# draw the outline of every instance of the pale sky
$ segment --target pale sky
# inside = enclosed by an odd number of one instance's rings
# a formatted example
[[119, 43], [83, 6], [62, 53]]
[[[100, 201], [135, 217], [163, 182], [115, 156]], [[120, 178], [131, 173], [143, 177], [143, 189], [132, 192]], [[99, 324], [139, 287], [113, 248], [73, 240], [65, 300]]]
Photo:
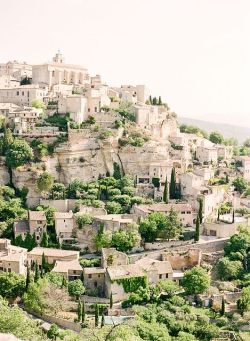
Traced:
[[109, 85], [132, 84], [147, 84], [153, 95], [160, 95], [178, 115], [246, 126], [250, 126], [250, 4], [250, 0], [44, 0], [0, 0], [0, 62], [6, 62], [13, 59], [24, 60], [30, 63], [42, 63], [51, 59], [59, 48], [64, 55], [66, 62], [79, 64], [89, 69], [90, 74], [101, 74], [104, 81]]

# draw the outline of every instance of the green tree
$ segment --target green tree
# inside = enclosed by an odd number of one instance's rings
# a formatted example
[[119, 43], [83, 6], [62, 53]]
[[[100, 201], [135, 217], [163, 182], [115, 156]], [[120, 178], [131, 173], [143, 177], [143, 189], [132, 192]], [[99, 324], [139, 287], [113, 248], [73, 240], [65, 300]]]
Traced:
[[52, 324], [50, 327], [50, 328], [47, 333], [47, 336], [49, 339], [56, 340], [60, 333], [59, 330], [58, 326], [56, 324]]
[[225, 314], [225, 299], [223, 295], [221, 305], [221, 311], [220, 312], [221, 316], [224, 316]]
[[97, 304], [95, 304], [95, 327], [98, 327], [99, 323], [99, 305]]
[[122, 207], [120, 203], [112, 201], [108, 201], [106, 204], [106, 207], [108, 214], [118, 214], [122, 213]]
[[234, 183], [232, 183], [236, 190], [237, 191], [241, 193], [243, 193], [247, 188], [248, 184], [246, 180], [242, 177], [238, 177], [232, 182]]
[[228, 259], [230, 258], [226, 257], [223, 257], [219, 259], [217, 264], [216, 267], [217, 273], [220, 279], [225, 280], [223, 281], [237, 279], [241, 274], [243, 270], [243, 266], [241, 261], [236, 260], [234, 261]]
[[197, 215], [196, 222], [195, 238], [195, 241], [198, 242], [200, 237], [200, 224], [199, 215]]
[[118, 251], [120, 251], [124, 252], [129, 251], [139, 242], [140, 238], [140, 237], [137, 231], [135, 230], [128, 231], [120, 230], [113, 233], [111, 241], [111, 246], [115, 247]]
[[89, 214], [77, 214], [76, 221], [77, 224], [79, 228], [81, 228], [85, 225], [87, 225], [85, 224], [91, 225], [93, 221], [93, 217]]
[[110, 304], [109, 305], [111, 310], [113, 307], [113, 295], [111, 291], [110, 298]]
[[42, 238], [40, 244], [41, 247], [46, 247], [44, 248], [48, 247], [49, 243], [49, 238], [47, 232], [45, 232], [42, 234]]
[[5, 155], [6, 153], [6, 152], [10, 147], [13, 143], [14, 142], [14, 138], [12, 134], [12, 131], [8, 128], [4, 131], [3, 142], [3, 146], [2, 144], [3, 152]]
[[25, 140], [15, 139], [13, 143], [11, 144], [6, 152], [6, 163], [9, 168], [16, 168], [27, 163], [31, 162], [33, 158], [33, 153], [32, 149], [29, 145]]
[[52, 195], [52, 199], [65, 199], [66, 188], [64, 184], [60, 183], [54, 183], [51, 190]]
[[35, 263], [35, 269], [34, 282], [38, 282], [39, 278], [40, 280], [40, 276], [39, 267], [37, 261]]
[[114, 162], [113, 166], [114, 170], [113, 173], [113, 177], [117, 180], [121, 179], [122, 176], [120, 167], [118, 163]]
[[198, 200], [199, 204], [198, 215], [200, 224], [202, 223], [203, 219], [203, 198], [199, 198]]
[[84, 323], [85, 323], [86, 316], [85, 307], [85, 302], [83, 299], [82, 306], [82, 311], [81, 318], [82, 318], [81, 322]]
[[169, 197], [169, 193], [168, 193], [169, 191], [167, 175], [166, 178], [164, 188], [163, 197], [163, 201], [166, 203], [168, 203], [169, 198], [167, 197]]
[[250, 311], [250, 286], [243, 288], [240, 299], [237, 302], [237, 306], [239, 310], [241, 313], [242, 315], [245, 311], [246, 312]]
[[27, 264], [27, 268], [26, 281], [25, 290], [27, 291], [29, 286], [31, 282], [30, 273], [30, 269], [29, 264]]
[[197, 266], [185, 272], [183, 277], [182, 284], [187, 294], [193, 294], [195, 295], [204, 293], [209, 287], [210, 285], [210, 277], [207, 271], [204, 269], [198, 266]]
[[78, 302], [77, 314], [78, 318], [78, 322], [81, 322], [82, 316], [82, 303], [80, 299]]
[[209, 140], [214, 143], [217, 144], [223, 144], [224, 140], [223, 135], [218, 132], [211, 132], [209, 136]]
[[157, 98], [155, 96], [152, 101], [152, 105], [157, 105]]
[[70, 296], [74, 296], [74, 297], [78, 298], [84, 293], [85, 289], [81, 280], [80, 279], [76, 279], [78, 280], [70, 281], [68, 284], [68, 291], [70, 295]]
[[102, 310], [101, 323], [101, 329], [105, 324], [105, 318], [104, 313]]
[[46, 172], [43, 172], [39, 177], [36, 182], [37, 188], [41, 194], [43, 192], [48, 192], [53, 186], [54, 182], [54, 178], [50, 173]]
[[170, 194], [170, 199], [178, 199], [176, 191], [176, 173], [175, 168], [172, 168], [171, 174], [170, 185], [169, 196]]
[[160, 97], [159, 95], [158, 104], [158, 105], [162, 105], [161, 95]]
[[22, 296], [25, 290], [26, 284], [25, 277], [22, 275], [18, 274], [14, 272], [10, 272], [4, 273], [6, 272], [1, 272], [0, 275], [0, 295], [5, 298], [10, 299], [14, 299]]
[[172, 206], [166, 220], [166, 224], [163, 229], [163, 233], [164, 237], [168, 240], [178, 238], [182, 231], [182, 225], [177, 213]]

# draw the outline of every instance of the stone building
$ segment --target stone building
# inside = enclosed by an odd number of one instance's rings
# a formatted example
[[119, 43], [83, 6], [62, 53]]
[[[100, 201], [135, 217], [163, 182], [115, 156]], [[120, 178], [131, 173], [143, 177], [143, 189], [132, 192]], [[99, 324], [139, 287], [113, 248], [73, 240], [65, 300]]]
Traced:
[[167, 261], [169, 261], [174, 271], [175, 270], [179, 270], [183, 271], [187, 269], [191, 268], [197, 265], [200, 265], [202, 256], [202, 252], [200, 249], [196, 248], [191, 248], [187, 250], [176, 250], [166, 251], [162, 253], [162, 260]]
[[195, 215], [192, 208], [190, 204], [186, 203], [171, 203], [167, 204], [163, 203], [158, 203], [160, 204], [144, 205], [134, 205], [132, 210], [138, 219], [141, 218], [145, 218], [150, 214], [156, 212], [164, 213], [164, 214], [168, 215], [171, 209], [173, 209], [177, 212], [179, 217], [181, 221], [184, 226], [193, 226], [195, 217]]
[[241, 164], [238, 168], [244, 178], [249, 182], [250, 180], [250, 156], [238, 156], [236, 160]]
[[132, 216], [124, 214], [109, 214], [107, 215], [99, 215], [94, 216], [93, 226], [98, 227], [103, 226], [104, 230], [104, 231], [108, 231], [115, 232], [121, 230], [126, 230], [134, 221]]
[[13, 110], [9, 111], [6, 117], [6, 122], [11, 126], [14, 128], [14, 133], [17, 134], [21, 134], [31, 132], [35, 129], [35, 125], [39, 122], [41, 118], [43, 113], [43, 109], [38, 109], [31, 107], [25, 107], [21, 108], [17, 108]]
[[74, 84], [83, 85], [89, 82], [89, 78], [88, 74], [87, 69], [77, 65], [67, 64], [64, 62], [64, 58], [60, 52], [60, 50], [54, 57], [52, 62], [32, 66], [32, 82], [35, 84], [46, 84], [50, 90], [52, 86], [56, 84]]
[[68, 212], [56, 212], [54, 213], [55, 225], [55, 229], [56, 233], [59, 243], [66, 242], [70, 242], [75, 239], [73, 237], [72, 239], [72, 234], [75, 227], [75, 223], [74, 216], [72, 211]]
[[35, 234], [36, 242], [39, 244], [41, 241], [43, 233], [47, 231], [47, 223], [46, 216], [44, 211], [29, 211], [28, 214], [28, 220], [23, 220], [14, 222], [13, 231], [14, 229], [14, 234], [15, 238], [20, 235], [22, 235], [23, 240], [28, 232], [31, 234]]
[[83, 270], [79, 263], [79, 261], [75, 259], [76, 260], [66, 261], [56, 260], [54, 268], [50, 271], [53, 272], [54, 272], [62, 274], [66, 279], [70, 281], [72, 280], [81, 279], [83, 272]]
[[0, 64], [0, 76], [3, 75], [9, 75], [15, 78], [19, 81], [24, 78], [26, 77], [31, 78], [32, 74], [32, 66], [28, 64], [25, 62], [19, 62], [15, 60], [13, 61], [8, 61], [10, 62]]
[[70, 118], [74, 121], [78, 123], [81, 123], [88, 118], [87, 110], [87, 106], [88, 106], [87, 102], [87, 98], [81, 95], [69, 95], [67, 96], [60, 96], [58, 102], [58, 113], [61, 114], [70, 113]]
[[217, 163], [218, 155], [218, 149], [213, 146], [198, 146], [196, 149], [196, 156], [197, 160], [201, 163]]
[[0, 76], [0, 89], [3, 88], [13, 88], [18, 87], [20, 86], [20, 82], [15, 78], [10, 75], [4, 75]]
[[15, 272], [19, 274], [26, 275], [26, 269], [27, 253], [27, 249], [11, 245], [11, 244], [10, 240], [6, 239], [0, 239], [0, 273], [1, 271], [8, 272]]
[[29, 263], [34, 263], [37, 261], [38, 265], [42, 265], [42, 258], [43, 254], [45, 255], [45, 259], [47, 263], [51, 264], [55, 264], [57, 260], [58, 261], [63, 261], [65, 262], [78, 260], [79, 258], [79, 251], [63, 250], [59, 249], [47, 248], [39, 247], [35, 247], [29, 252], [28, 253], [28, 259]]
[[33, 101], [37, 100], [38, 101], [43, 102], [43, 98], [47, 95], [48, 92], [46, 88], [41, 88], [37, 85], [33, 84], [29, 85], [25, 85], [17, 87], [11, 88], [6, 88], [0, 89], [0, 102], [5, 103], [13, 103], [20, 106], [31, 106]]

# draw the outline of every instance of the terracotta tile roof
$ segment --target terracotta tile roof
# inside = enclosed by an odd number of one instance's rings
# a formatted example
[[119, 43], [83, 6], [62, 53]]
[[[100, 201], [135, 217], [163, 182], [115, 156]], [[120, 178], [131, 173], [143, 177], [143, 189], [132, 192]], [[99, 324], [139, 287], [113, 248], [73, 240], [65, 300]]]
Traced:
[[44, 211], [29, 211], [29, 220], [37, 220], [46, 221], [46, 216]]
[[151, 259], [147, 257], [146, 257], [137, 261], [135, 264], [142, 268], [147, 272], [151, 270], [156, 270], [158, 274], [172, 273], [173, 271], [172, 267], [169, 261], [161, 261], [153, 259]]
[[82, 268], [79, 263], [78, 260], [67, 261], [63, 261], [57, 260], [59, 261], [56, 261], [54, 268], [53, 267], [52, 272], [67, 273], [68, 273], [69, 270], [73, 270], [82, 271]]
[[46, 256], [56, 257], [61, 258], [59, 257], [75, 256], [79, 257], [79, 251], [67, 250], [56, 249], [50, 248], [35, 247], [35, 248], [28, 253], [28, 254], [33, 255], [42, 256], [43, 252]]
[[122, 278], [139, 277], [143, 277], [146, 275], [142, 268], [140, 267], [136, 264], [131, 264], [127, 265], [117, 266], [109, 267], [108, 266], [107, 271], [111, 280], [114, 280]]
[[87, 267], [83, 269], [84, 274], [104, 274], [106, 271], [106, 269], [97, 267], [88, 267], [87, 269]]

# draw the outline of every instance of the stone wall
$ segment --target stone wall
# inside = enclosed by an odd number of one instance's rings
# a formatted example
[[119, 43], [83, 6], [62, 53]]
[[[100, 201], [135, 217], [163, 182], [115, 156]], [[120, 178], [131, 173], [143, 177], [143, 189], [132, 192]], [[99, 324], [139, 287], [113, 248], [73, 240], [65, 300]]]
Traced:
[[194, 240], [182, 241], [176, 240], [172, 240], [174, 241], [159, 242], [147, 243], [146, 242], [144, 247], [146, 251], [158, 250], [160, 249], [171, 248], [181, 246], [189, 245], [194, 243]]
[[181, 270], [189, 268], [198, 265], [200, 266], [202, 253], [200, 249], [188, 249], [190, 250], [178, 251], [167, 251], [162, 254], [162, 260], [170, 262], [173, 269], [174, 270]]
[[40, 204], [42, 205], [54, 207], [58, 212], [68, 212], [71, 210], [73, 211], [75, 207], [75, 205], [76, 199], [53, 200], [45, 199], [40, 199]]
[[58, 325], [60, 327], [64, 329], [69, 329], [78, 333], [81, 331], [81, 327], [80, 323], [75, 323], [75, 322], [64, 319], [57, 317], [44, 314], [45, 315], [40, 315], [36, 313], [32, 312], [31, 314], [43, 320], [52, 324], [54, 323]]
[[9, 183], [10, 178], [7, 167], [5, 165], [5, 159], [4, 157], [0, 157], [0, 185], [5, 185]]

